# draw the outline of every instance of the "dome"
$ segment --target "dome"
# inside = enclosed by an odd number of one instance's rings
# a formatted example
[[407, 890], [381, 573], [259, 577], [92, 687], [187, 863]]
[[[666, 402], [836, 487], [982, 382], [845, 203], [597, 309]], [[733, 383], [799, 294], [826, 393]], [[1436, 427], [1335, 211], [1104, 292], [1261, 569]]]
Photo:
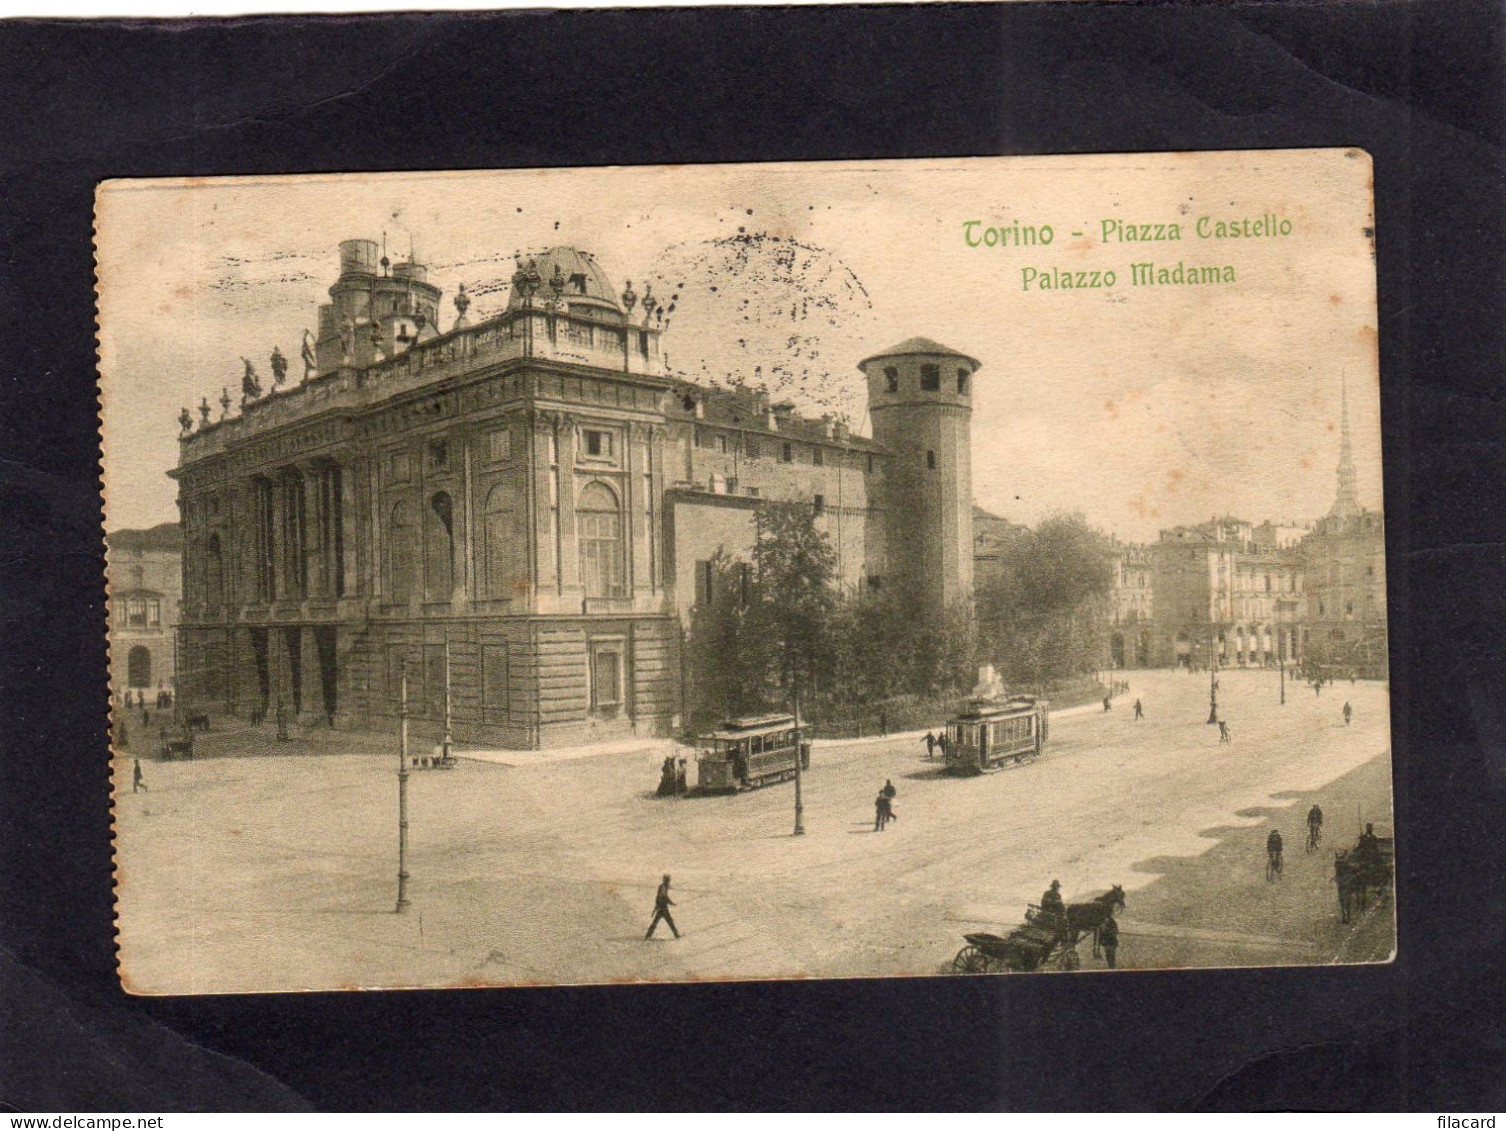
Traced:
[[[583, 306], [609, 310], [620, 315], [623, 311], [609, 279], [590, 253], [562, 246], [537, 255], [521, 255], [520, 264], [526, 269], [530, 262], [539, 279], [537, 291], [532, 296], [533, 306], [538, 307], [554, 298], [551, 282], [557, 270], [564, 283], [560, 296], [560, 302], [570, 307]], [[508, 310], [522, 309], [525, 296], [514, 286], [508, 298]]]

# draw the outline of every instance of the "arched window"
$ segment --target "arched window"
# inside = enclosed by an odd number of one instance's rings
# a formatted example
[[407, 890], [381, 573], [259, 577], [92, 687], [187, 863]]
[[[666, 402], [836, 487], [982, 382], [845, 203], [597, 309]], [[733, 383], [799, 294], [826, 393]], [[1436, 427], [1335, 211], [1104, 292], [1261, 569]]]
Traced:
[[414, 580], [414, 553], [416, 533], [409, 504], [403, 500], [393, 504], [389, 514], [388, 535], [389, 558], [388, 585], [390, 596], [396, 601], [407, 601], [412, 593]]
[[451, 496], [442, 490], [431, 497], [426, 515], [427, 530], [424, 541], [425, 553], [425, 598], [432, 601], [445, 601], [451, 599], [455, 570], [454, 512]]
[[222, 544], [218, 533], [212, 533], [209, 538], [206, 547], [206, 567], [205, 572], [206, 600], [212, 606], [218, 606], [224, 602], [224, 577]]
[[513, 491], [508, 485], [496, 485], [488, 493], [485, 506], [485, 595], [493, 600], [514, 597], [513, 587], [516, 579], [523, 575], [521, 548], [516, 514], [512, 507]]
[[592, 482], [582, 491], [577, 509], [577, 519], [582, 581], [587, 597], [618, 597], [625, 594], [624, 556], [622, 546], [622, 517], [618, 498], [613, 489], [601, 482]]

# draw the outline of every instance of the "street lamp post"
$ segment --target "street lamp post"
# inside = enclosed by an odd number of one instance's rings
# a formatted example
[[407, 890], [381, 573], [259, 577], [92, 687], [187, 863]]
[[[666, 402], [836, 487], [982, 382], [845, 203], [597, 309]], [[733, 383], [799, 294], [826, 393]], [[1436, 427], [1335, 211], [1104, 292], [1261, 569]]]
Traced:
[[406, 891], [407, 881], [409, 877], [406, 866], [408, 828], [407, 811], [407, 787], [409, 776], [407, 751], [408, 735], [407, 675], [405, 670], [402, 677], [399, 714], [400, 724], [399, 761], [398, 781], [399, 785], [399, 817], [398, 822], [399, 842], [398, 881], [396, 913], [401, 914], [406, 912], [410, 906]]
[[1218, 723], [1217, 700], [1217, 658], [1214, 649], [1215, 631], [1210, 628], [1209, 639], [1210, 697], [1210, 712], [1207, 722], [1210, 726]]
[[793, 836], [804, 836], [802, 781], [804, 735], [801, 726], [799, 684], [798, 670], [792, 677], [794, 716], [795, 755], [795, 816]]
[[1285, 694], [1285, 665], [1286, 661], [1285, 650], [1285, 643], [1283, 639], [1278, 636], [1278, 665], [1280, 673], [1280, 704], [1284, 705], [1286, 701]]
[[444, 671], [445, 675], [444, 734], [443, 732], [441, 763], [447, 766], [452, 762], [451, 750], [452, 742], [452, 707], [450, 665], [450, 645], [446, 638], [444, 655], [445, 663]]

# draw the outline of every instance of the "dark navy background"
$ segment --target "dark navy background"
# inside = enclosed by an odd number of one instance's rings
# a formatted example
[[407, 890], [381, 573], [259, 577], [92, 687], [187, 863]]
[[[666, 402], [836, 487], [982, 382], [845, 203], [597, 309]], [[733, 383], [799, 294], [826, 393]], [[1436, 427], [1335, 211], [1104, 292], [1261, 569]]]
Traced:
[[[1428, 0], [1371, 4], [1015, 5], [414, 16], [163, 23], [0, 23], [0, 830], [0, 1105], [26, 1110], [743, 1108], [1496, 1109], [1506, 1108], [1506, 577], [1506, 412], [1503, 408], [1503, 8], [1496, 2]], [[1189, 972], [1082, 978], [994, 978], [133, 1000], [118, 989], [114, 967], [105, 738], [105, 650], [93, 354], [92, 191], [98, 179], [128, 176], [1362, 145], [1375, 156], [1402, 956], [1390, 967]]]

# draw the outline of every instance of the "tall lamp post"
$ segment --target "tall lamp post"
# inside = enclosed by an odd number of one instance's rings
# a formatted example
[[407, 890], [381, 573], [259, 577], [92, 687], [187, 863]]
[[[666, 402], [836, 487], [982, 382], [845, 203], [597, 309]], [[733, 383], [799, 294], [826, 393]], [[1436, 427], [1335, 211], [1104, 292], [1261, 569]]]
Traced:
[[1210, 627], [1209, 636], [1210, 701], [1210, 713], [1207, 722], [1210, 726], [1219, 722], [1217, 708], [1217, 658], [1214, 648], [1216, 629]]
[[399, 815], [398, 824], [399, 840], [398, 881], [396, 913], [401, 914], [406, 912], [410, 905], [406, 892], [407, 881], [409, 877], [406, 866], [408, 827], [407, 812], [407, 788], [409, 773], [407, 752], [408, 730], [407, 674], [405, 669], [402, 677], [399, 715], [400, 723], [399, 762], [398, 778], [399, 788]]
[[804, 836], [802, 780], [804, 737], [801, 722], [798, 665], [792, 665], [792, 679], [794, 718], [795, 758], [795, 811], [793, 836]]
[[441, 762], [448, 767], [452, 760], [451, 748], [452, 744], [452, 706], [450, 666], [450, 642], [446, 638], [444, 654], [445, 665], [444, 669], [445, 677], [444, 730], [442, 742]]

